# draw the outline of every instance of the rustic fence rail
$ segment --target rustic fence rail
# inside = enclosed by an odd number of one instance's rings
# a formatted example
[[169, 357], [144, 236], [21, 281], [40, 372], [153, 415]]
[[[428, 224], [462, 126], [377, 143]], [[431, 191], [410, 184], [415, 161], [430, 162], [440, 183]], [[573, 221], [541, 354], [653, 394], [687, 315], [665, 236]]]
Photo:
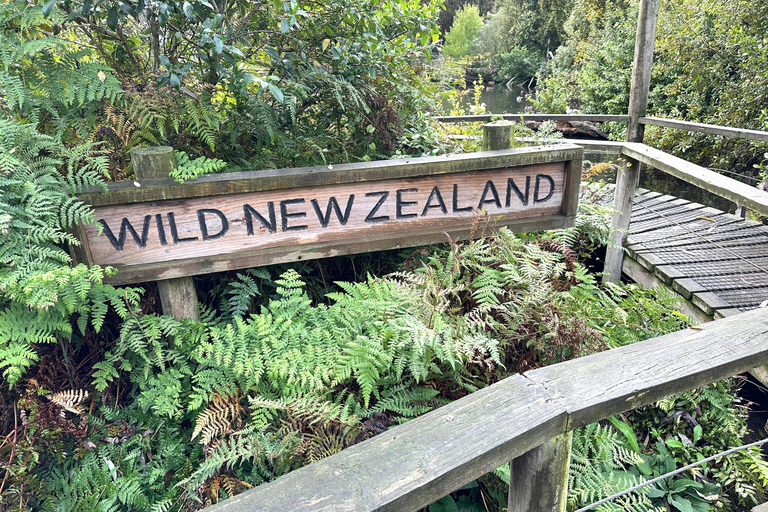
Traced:
[[[206, 509], [207, 512], [276, 511], [407, 511], [421, 508], [510, 460], [516, 459], [548, 440], [577, 428], [624, 411], [652, 403], [660, 399], [734, 375], [768, 363], [768, 315], [764, 308], [641, 342], [513, 376], [336, 454]], [[550, 492], [557, 492], [558, 482], [550, 482]]]
[[756, 141], [768, 142], [768, 132], [764, 131], [735, 128], [719, 125], [715, 125], [692, 122], [651, 117], [640, 117], [639, 123], [645, 125], [650, 125], [715, 135], [734, 138], [739, 138]]

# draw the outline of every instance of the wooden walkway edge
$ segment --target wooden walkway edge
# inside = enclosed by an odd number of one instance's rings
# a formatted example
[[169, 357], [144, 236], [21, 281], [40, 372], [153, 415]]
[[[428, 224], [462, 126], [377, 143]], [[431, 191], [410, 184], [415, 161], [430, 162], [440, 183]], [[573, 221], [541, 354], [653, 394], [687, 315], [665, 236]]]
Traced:
[[622, 270], [628, 277], [645, 286], [665, 285], [679, 293], [686, 300], [682, 310], [700, 321], [707, 321], [754, 309], [768, 299], [768, 226], [692, 202], [655, 192], [640, 189], [635, 197], [626, 248], [628, 252]]

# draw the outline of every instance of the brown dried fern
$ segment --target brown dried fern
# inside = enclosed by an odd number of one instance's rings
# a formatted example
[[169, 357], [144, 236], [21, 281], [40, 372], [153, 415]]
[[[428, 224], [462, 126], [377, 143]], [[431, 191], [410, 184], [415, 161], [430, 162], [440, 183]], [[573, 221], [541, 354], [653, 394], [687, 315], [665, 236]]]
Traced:
[[85, 413], [80, 404], [87, 399], [89, 395], [88, 391], [81, 389], [76, 390], [70, 390], [62, 391], [46, 396], [50, 401], [58, 405], [67, 411], [80, 415], [84, 415]]
[[217, 435], [230, 433], [242, 426], [242, 421], [241, 416], [246, 412], [244, 407], [240, 403], [243, 397], [239, 395], [222, 395], [216, 392], [212, 397], [209, 406], [198, 415], [192, 437], [193, 439], [200, 435], [200, 443], [207, 446]]

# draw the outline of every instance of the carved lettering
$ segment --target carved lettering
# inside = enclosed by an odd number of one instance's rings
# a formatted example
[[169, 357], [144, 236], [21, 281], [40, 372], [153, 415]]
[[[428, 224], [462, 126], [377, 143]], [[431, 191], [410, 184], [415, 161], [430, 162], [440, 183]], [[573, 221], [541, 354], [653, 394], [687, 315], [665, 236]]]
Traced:
[[[221, 238], [228, 232], [229, 226], [226, 216], [220, 211], [216, 209], [197, 209], [197, 215], [203, 241], [214, 240]], [[218, 217], [221, 227], [218, 233], [212, 234], [209, 233], [206, 217], [207, 213]]]
[[407, 189], [398, 189], [396, 192], [396, 218], [399, 219], [417, 217], [417, 213], [403, 213], [402, 211], [403, 207], [407, 207], [416, 205], [418, 201], [403, 201], [403, 193], [414, 193], [418, 192], [418, 188], [409, 188]]
[[175, 219], [175, 215], [173, 212], [169, 212], [167, 215], [169, 226], [174, 244], [197, 241], [200, 238], [196, 237], [179, 238]]
[[306, 201], [302, 198], [298, 198], [294, 199], [286, 200], [280, 202], [280, 207], [282, 223], [282, 232], [308, 230], [308, 225], [302, 225], [288, 226], [289, 219], [294, 218], [302, 218], [307, 216], [306, 212], [300, 212], [288, 213], [287, 208], [288, 205], [298, 204], [302, 204]]
[[375, 216], [375, 215], [381, 207], [388, 197], [389, 193], [388, 191], [380, 191], [378, 192], [372, 192], [364, 194], [367, 197], [371, 197], [380, 196], [380, 198], [365, 218], [365, 222], [370, 223], [376, 223], [388, 221], [390, 217], [386, 215], [379, 216]]
[[147, 214], [144, 219], [143, 227], [141, 237], [139, 235], [126, 217], [122, 218], [118, 239], [116, 238], [104, 219], [97, 221], [102, 225], [104, 233], [116, 251], [122, 251], [126, 240], [127, 232], [129, 232], [139, 248], [145, 248], [148, 236], [149, 226], [152, 216]]
[[453, 184], [453, 191], [452, 210], [454, 213], [471, 211], [473, 207], [469, 206], [460, 208], [458, 205], [458, 184]]
[[254, 235], [254, 230], [253, 217], [256, 217], [261, 224], [268, 229], [269, 233], [276, 233], [277, 229], [276, 217], [274, 203], [271, 201], [267, 203], [269, 220], [265, 219], [260, 213], [248, 204], [244, 204], [243, 208], [247, 229], [247, 233], [250, 237]]
[[508, 178], [507, 183], [506, 198], [505, 203], [505, 207], [510, 207], [511, 198], [511, 194], [512, 190], [513, 190], [523, 205], [527, 206], [529, 201], [530, 185], [531, 180], [530, 176], [525, 176], [525, 194], [523, 194], [517, 186], [512, 178]]
[[[447, 214], [447, 209], [439, 189], [436, 185], [432, 190], [427, 200], [421, 215], [425, 216], [430, 208], [439, 208], [443, 214]], [[437, 201], [437, 204], [432, 204], [433, 199]]]
[[349, 219], [355, 195], [350, 193], [344, 214], [342, 215], [341, 210], [336, 198], [332, 196], [329, 198], [324, 217], [317, 200], [312, 198], [311, 202], [320, 223], [323, 228], [327, 228], [328, 227], [332, 210], [335, 211], [337, 219], [342, 226], [346, 225]]
[[162, 246], [168, 244], [166, 237], [164, 226], [162, 220], [162, 214], [156, 214], [155, 216], [158, 233], [159, 240]]
[[[548, 200], [553, 196], [555, 189], [555, 183], [552, 177], [542, 174], [537, 174], [535, 179], [534, 198], [534, 204], [542, 203]], [[539, 196], [540, 188], [540, 184], [542, 180], [548, 181], [549, 187], [549, 191], [545, 197], [541, 198]]]
[[[478, 205], [478, 209], [483, 208], [483, 205], [487, 203], [493, 203], [497, 208], [501, 208], [501, 203], [495, 186], [492, 180], [488, 180], [485, 185], [481, 198]], [[487, 200], [487, 196], [490, 191], [492, 198]]]

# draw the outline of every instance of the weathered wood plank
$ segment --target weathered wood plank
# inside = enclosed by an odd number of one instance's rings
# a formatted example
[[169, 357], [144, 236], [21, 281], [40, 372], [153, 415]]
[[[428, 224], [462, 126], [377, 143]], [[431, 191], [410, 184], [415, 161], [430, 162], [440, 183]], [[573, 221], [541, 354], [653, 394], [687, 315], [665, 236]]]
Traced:
[[614, 194], [614, 205], [609, 236], [609, 243], [607, 247], [602, 279], [604, 283], [617, 283], [620, 279], [624, 254], [623, 247], [626, 241], [631, 220], [633, 203], [640, 176], [640, 165], [634, 161], [629, 167], [619, 167]]
[[689, 278], [683, 278], [681, 279], [676, 279], [672, 284], [672, 288], [687, 300], [691, 300], [694, 293], [699, 293], [704, 292], [707, 290], [693, 279]]
[[530, 121], [545, 121], [549, 120], [558, 121], [578, 121], [601, 122], [627, 122], [630, 116], [622, 115], [594, 114], [524, 114], [520, 114], [494, 114], [474, 115], [452, 116], [439, 116], [433, 117], [434, 121], [445, 123], [478, 122], [489, 122], [498, 119], [517, 121], [525, 120]]
[[[645, 207], [634, 205], [630, 227], [630, 232], [633, 225], [641, 223], [648, 220], [658, 218], [659, 214], [663, 212], [665, 215], [682, 213], [691, 211], [695, 208], [691, 208], [686, 205], [675, 204], [672, 202], [668, 202], [650, 207]], [[699, 208], [703, 208], [703, 205], [699, 205]]]
[[626, 157], [642, 162], [715, 194], [745, 206], [762, 215], [768, 215], [768, 194], [755, 188], [658, 150], [642, 144], [626, 143], [622, 153]]
[[[739, 309], [746, 310], [755, 308], [768, 299], [768, 287], [763, 286], [754, 288], [744, 289], [723, 290], [717, 292], [718, 296], [726, 302]], [[768, 317], [768, 312], [764, 308], [760, 310]]]
[[619, 156], [623, 146], [622, 142], [615, 141], [572, 139], [544, 139], [528, 137], [516, 137], [515, 140], [531, 146], [543, 144], [553, 144], [555, 145], [565, 143], [574, 144], [584, 148], [584, 158], [588, 160], [593, 160], [607, 156]]
[[[741, 289], [746, 290], [764, 287], [768, 287], [768, 271], [765, 267], [761, 268], [752, 261], [739, 260], [742, 264], [742, 268], [741, 272], [734, 274], [723, 275], [718, 270], [717, 274], [705, 275], [701, 275], [695, 279], [703, 286], [721, 295], [719, 291]], [[755, 293], [755, 303], [762, 302], [756, 298], [760, 296]], [[744, 293], [752, 293], [748, 291]]]
[[619, 413], [768, 363], [768, 317], [763, 310], [755, 310], [704, 325], [570, 361], [528, 372], [525, 376], [545, 388], [554, 402], [567, 410], [569, 415], [568, 429], [574, 429]]
[[675, 264], [676, 271], [688, 277], [711, 276], [715, 270], [720, 276], [747, 273], [764, 272], [757, 267], [768, 269], [768, 253], [765, 257], [749, 258], [747, 262], [741, 259], [727, 260], [718, 261], [715, 265], [711, 261], [704, 262]]
[[[299, 251], [329, 248], [350, 253], [374, 250], [383, 240], [390, 239], [395, 249], [408, 234], [412, 236], [410, 246], [427, 244], [426, 238], [444, 240], [446, 231], [454, 237], [478, 224], [493, 227], [508, 225], [530, 226], [536, 224], [552, 229], [563, 224], [558, 218], [573, 220], [577, 206], [577, 197], [565, 199], [565, 194], [578, 195], [578, 159], [572, 165], [562, 162], [392, 180], [276, 190], [218, 196], [121, 205], [99, 206], [94, 209], [98, 225], [85, 226], [92, 263], [119, 269], [115, 280], [139, 279], [137, 272], [157, 268], [159, 262], [169, 266], [162, 274], [164, 279], [174, 275], [194, 275], [213, 271], [211, 263], [226, 261], [263, 260], [262, 255], [303, 258]], [[549, 227], [543, 219], [554, 222]]]
[[[405, 248], [447, 242], [449, 237], [453, 240], [467, 240], [472, 233], [478, 234], [474, 225], [455, 225], [442, 231], [401, 230], [396, 236], [386, 235], [367, 237], [364, 245], [348, 240], [318, 243], [307, 246], [280, 247], [268, 248], [254, 252], [217, 255], [200, 260], [196, 259], [176, 260], [172, 262], [148, 263], [127, 268], [104, 280], [112, 284], [122, 284], [160, 279], [168, 279], [190, 275], [198, 275], [296, 261], [304, 261], [365, 252]], [[572, 227], [574, 223], [574, 217], [556, 216], [541, 217], [501, 223], [515, 233], [529, 233], [539, 231]], [[479, 229], [489, 233], [495, 229], [496, 225], [493, 219], [477, 221]]]
[[572, 442], [572, 432], [567, 432], [532, 449], [512, 461], [510, 467], [510, 482], [507, 511], [512, 512], [558, 512], [566, 510], [568, 487], [568, 473]]
[[669, 230], [665, 232], [659, 231], [628, 236], [628, 244], [641, 243], [647, 248], [661, 248], [673, 246], [681, 246], [704, 239], [714, 241], [748, 237], [753, 226], [749, 226], [742, 222], [733, 219], [728, 215], [722, 215], [711, 219], [703, 219], [699, 222], [685, 224], [685, 229]]
[[[177, 319], [188, 318], [196, 321], [200, 320], [197, 295], [193, 277], [186, 276], [167, 280], [159, 280], [157, 284], [163, 313], [172, 316]], [[134, 172], [137, 180], [168, 178], [171, 171], [177, 167], [173, 148], [166, 146], [159, 147], [137, 148], [131, 150], [131, 156], [134, 168]], [[92, 245], [87, 239], [87, 228], [83, 228], [82, 232], [87, 253], [86, 259], [93, 265]]]
[[710, 236], [707, 232], [699, 233], [699, 237], [690, 237], [677, 240], [671, 239], [668, 245], [659, 247], [655, 244], [645, 243], [649, 247], [653, 247], [653, 251], [659, 253], [679, 252], [688, 253], [699, 250], [713, 250], [722, 249], [732, 253], [736, 248], [743, 249], [745, 254], [756, 257], [768, 254], [761, 249], [762, 245], [768, 243], [768, 230], [748, 228], [721, 234], [715, 233]]
[[669, 119], [665, 119], [653, 117], [641, 117], [639, 121], [641, 124], [657, 126], [715, 135], [759, 141], [768, 141], [768, 132], [764, 131], [752, 130], [728, 127], [724, 126]]
[[571, 144], [562, 144], [555, 146], [538, 146], [495, 151], [382, 161], [363, 162], [325, 166], [319, 166], [205, 175], [182, 184], [169, 180], [142, 180], [137, 187], [133, 181], [110, 183], [106, 195], [99, 187], [78, 196], [86, 202], [94, 206], [161, 201], [165, 200], [256, 192], [293, 188], [346, 184], [392, 179], [409, 178], [426, 175], [448, 174], [489, 169], [498, 169], [540, 164], [581, 158], [582, 148]]
[[695, 221], [704, 216], [711, 217], [715, 213], [709, 212], [704, 208], [698, 211], [694, 210], [673, 211], [667, 210], [657, 211], [654, 217], [644, 219], [630, 224], [630, 234], [635, 235], [650, 231], [661, 229], [667, 230], [670, 227], [680, 225], [684, 226], [686, 223]]
[[722, 296], [706, 290], [706, 292], [694, 293], [692, 299], [693, 303], [709, 315], [713, 315], [716, 310], [729, 308], [735, 305], [725, 300]]
[[322, 511], [336, 512], [393, 511], [412, 511], [427, 505], [484, 474], [565, 431], [566, 416], [562, 408], [551, 403], [543, 390], [522, 376], [516, 375], [331, 456], [209, 508], [207, 512], [221, 511], [234, 512], [257, 510], [261, 512]]

